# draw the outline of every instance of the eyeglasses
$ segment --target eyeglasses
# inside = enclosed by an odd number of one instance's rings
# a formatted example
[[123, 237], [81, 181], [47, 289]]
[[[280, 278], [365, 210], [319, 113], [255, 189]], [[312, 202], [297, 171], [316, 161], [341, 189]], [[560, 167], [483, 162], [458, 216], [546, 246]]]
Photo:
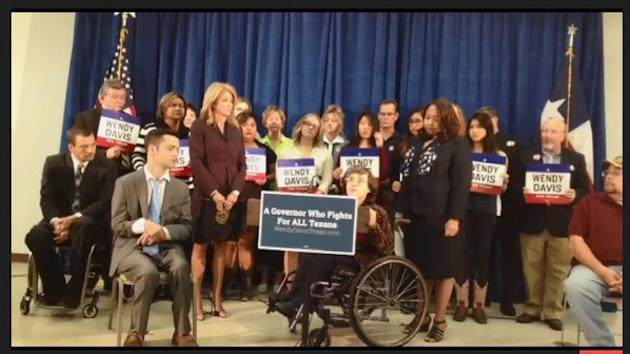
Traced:
[[306, 128], [310, 128], [319, 129], [319, 125], [317, 123], [305, 122], [303, 124]]

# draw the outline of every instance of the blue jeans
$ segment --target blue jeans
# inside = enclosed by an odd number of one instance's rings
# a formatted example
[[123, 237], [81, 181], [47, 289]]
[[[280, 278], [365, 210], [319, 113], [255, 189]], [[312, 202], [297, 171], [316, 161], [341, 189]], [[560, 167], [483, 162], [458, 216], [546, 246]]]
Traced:
[[[573, 268], [569, 276], [565, 282], [565, 293], [569, 304], [572, 311], [576, 316], [580, 325], [584, 331], [586, 339], [592, 346], [601, 347], [614, 347], [615, 343], [614, 338], [603, 319], [603, 312], [601, 306], [602, 299], [609, 294], [608, 287], [602, 279], [588, 267], [579, 265]], [[611, 266], [610, 268], [620, 273], [624, 272], [622, 266]]]

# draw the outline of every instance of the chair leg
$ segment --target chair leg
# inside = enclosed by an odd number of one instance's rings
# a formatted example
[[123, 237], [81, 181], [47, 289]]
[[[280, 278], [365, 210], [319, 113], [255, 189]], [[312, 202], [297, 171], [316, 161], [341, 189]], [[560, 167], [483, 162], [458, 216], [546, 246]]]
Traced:
[[117, 300], [116, 300], [118, 295], [117, 290], [118, 292], [118, 280], [117, 278], [113, 280], [112, 289], [110, 296], [110, 312], [108, 322], [108, 330], [112, 330], [113, 321], [114, 313], [117, 307]]
[[122, 289], [124, 288], [124, 284], [122, 280], [123, 279], [118, 278], [118, 289], [119, 289], [118, 293], [117, 316], [117, 339], [118, 347], [120, 347], [122, 343], [122, 326], [123, 306], [123, 295], [124, 291]]

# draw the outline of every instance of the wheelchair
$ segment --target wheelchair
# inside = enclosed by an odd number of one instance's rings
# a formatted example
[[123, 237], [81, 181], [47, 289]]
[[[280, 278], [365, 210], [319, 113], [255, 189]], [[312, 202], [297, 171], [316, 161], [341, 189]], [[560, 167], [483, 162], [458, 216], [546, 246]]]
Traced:
[[[382, 347], [398, 347], [403, 346], [413, 339], [428, 312], [428, 298], [426, 286], [421, 273], [415, 265], [406, 259], [398, 256], [388, 256], [379, 259], [357, 273], [352, 269], [345, 267], [336, 267], [328, 281], [320, 281], [312, 283], [310, 289], [311, 311], [319, 316], [325, 324], [321, 327], [313, 330], [309, 333], [307, 347], [327, 347], [331, 345], [330, 327], [352, 327], [354, 332], [362, 342], [369, 346]], [[296, 272], [292, 272], [285, 276], [277, 292], [270, 297], [267, 313], [278, 311], [276, 305], [282, 298], [282, 293]], [[294, 333], [303, 316], [307, 316], [303, 303], [294, 316], [289, 316], [289, 330]], [[333, 313], [328, 307], [332, 306], [340, 308], [341, 312]]]
[[[100, 256], [108, 251], [107, 247], [99, 244], [94, 244], [90, 249], [87, 260], [86, 270], [81, 293], [81, 305], [83, 318], [95, 318], [98, 314], [99, 310], [97, 305], [99, 301], [99, 293], [94, 289], [101, 274], [106, 275], [109, 265], [105, 256]], [[40, 280], [35, 261], [31, 253], [29, 253], [28, 261], [27, 282], [27, 289], [20, 303], [20, 313], [23, 315], [29, 315], [31, 302], [33, 300], [36, 308], [55, 310], [67, 310], [62, 306], [51, 306], [42, 303], [42, 294], [40, 291]], [[71, 247], [56, 247], [55, 250], [62, 264], [67, 264], [67, 256], [71, 251]]]

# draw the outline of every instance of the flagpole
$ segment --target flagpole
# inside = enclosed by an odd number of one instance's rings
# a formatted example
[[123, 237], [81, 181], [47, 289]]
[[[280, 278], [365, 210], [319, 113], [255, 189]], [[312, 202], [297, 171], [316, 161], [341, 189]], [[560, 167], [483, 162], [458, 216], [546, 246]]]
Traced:
[[128, 33], [127, 24], [127, 20], [129, 16], [135, 17], [135, 12], [115, 12], [114, 15], [116, 16], [121, 13], [122, 20], [121, 31], [120, 29], [119, 36], [118, 61], [117, 74], [117, 79], [122, 81], [122, 69], [124, 61], [124, 47], [126, 42], [126, 38]]
[[[574, 37], [577, 31], [577, 27], [572, 24], [568, 28], [569, 41], [569, 45], [567, 50], [565, 54], [568, 58], [568, 69], [567, 92], [567, 104], [566, 123], [566, 127], [568, 131], [570, 128], [570, 117], [571, 107], [572, 85], [572, 69], [574, 55], [573, 48], [573, 43]], [[569, 141], [568, 136], [565, 140], [565, 145], [568, 149], [569, 145]]]

